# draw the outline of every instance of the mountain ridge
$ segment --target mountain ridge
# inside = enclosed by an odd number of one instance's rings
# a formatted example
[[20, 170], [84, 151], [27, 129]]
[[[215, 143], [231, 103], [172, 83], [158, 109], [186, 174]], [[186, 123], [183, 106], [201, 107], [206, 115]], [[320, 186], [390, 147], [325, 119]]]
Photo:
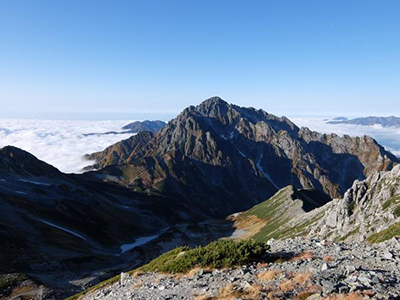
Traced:
[[[117, 176], [120, 182], [146, 190], [152, 190], [198, 201], [209, 201], [202, 196], [204, 190], [211, 191], [217, 195], [212, 202], [218, 206], [220, 202], [225, 202], [221, 207], [226, 207], [226, 212], [245, 209], [271, 196], [282, 187], [292, 184], [297, 188], [315, 188], [333, 197], [341, 196], [351, 185], [355, 179], [363, 179], [375, 171], [390, 169], [400, 161], [370, 137], [353, 138], [348, 136], [340, 137], [334, 134], [321, 134], [305, 128], [299, 128], [286, 117], [277, 117], [262, 110], [241, 107], [230, 104], [218, 97], [213, 97], [196, 106], [191, 106], [185, 109], [163, 129], [150, 138], [140, 150], [133, 144], [130, 149], [123, 149], [131, 154], [108, 163], [103, 162], [110, 161], [108, 151], [94, 155], [101, 163], [99, 172], [106, 175]], [[126, 141], [113, 145], [114, 149], [130, 142]], [[231, 206], [225, 206], [229, 197]]]
[[365, 117], [350, 119], [334, 119], [330, 121], [327, 122], [327, 124], [351, 124], [365, 126], [381, 125], [383, 127], [400, 127], [400, 118], [394, 116], [384, 117], [368, 116], [370, 117]]

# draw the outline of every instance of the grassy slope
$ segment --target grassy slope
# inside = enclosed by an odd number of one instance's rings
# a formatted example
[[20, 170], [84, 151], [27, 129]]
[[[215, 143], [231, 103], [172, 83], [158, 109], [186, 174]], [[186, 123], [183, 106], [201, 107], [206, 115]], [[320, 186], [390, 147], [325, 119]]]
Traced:
[[[254, 216], [258, 218], [266, 221], [266, 225], [252, 237], [257, 240], [262, 241], [266, 241], [272, 238], [286, 238], [298, 236], [303, 236], [308, 234], [312, 224], [316, 223], [323, 215], [323, 213], [313, 216], [315, 215], [306, 214], [301, 208], [299, 202], [295, 202], [296, 198], [294, 189], [289, 186], [279, 191], [271, 198], [255, 206], [251, 209], [243, 213], [243, 218]], [[304, 215], [304, 218], [300, 217], [298, 218], [298, 222], [289, 225], [290, 220], [291, 221], [300, 215]]]
[[[131, 275], [137, 272], [154, 272], [177, 273], [184, 273], [196, 267], [225, 268], [261, 261], [264, 257], [269, 248], [267, 244], [253, 240], [241, 241], [237, 242], [232, 240], [219, 240], [202, 247], [198, 247], [191, 249], [188, 247], [178, 247], [170, 251], [163, 254], [149, 263], [137, 269], [127, 272]], [[118, 275], [66, 299], [67, 300], [75, 300], [88, 293], [114, 283], [120, 280], [120, 275]]]

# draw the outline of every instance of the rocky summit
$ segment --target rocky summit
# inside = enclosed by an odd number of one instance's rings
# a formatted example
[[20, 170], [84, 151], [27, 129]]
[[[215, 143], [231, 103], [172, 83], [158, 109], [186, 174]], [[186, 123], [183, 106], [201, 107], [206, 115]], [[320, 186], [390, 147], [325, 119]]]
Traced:
[[217, 97], [206, 100], [197, 106], [188, 107], [154, 136], [143, 133], [139, 136], [116, 144], [102, 152], [86, 156], [97, 161], [94, 168], [101, 168], [98, 172], [110, 177], [125, 185], [146, 191], [161, 193], [180, 198], [188, 205], [198, 205], [208, 214], [218, 217], [237, 211], [246, 209], [268, 198], [284, 187], [291, 185], [299, 189], [316, 189], [331, 197], [340, 197], [352, 185], [354, 180], [362, 180], [377, 171], [389, 170], [400, 161], [369, 136], [356, 137], [321, 134], [305, 128], [299, 128], [286, 117], [277, 117], [262, 110], [240, 107], [228, 103]]

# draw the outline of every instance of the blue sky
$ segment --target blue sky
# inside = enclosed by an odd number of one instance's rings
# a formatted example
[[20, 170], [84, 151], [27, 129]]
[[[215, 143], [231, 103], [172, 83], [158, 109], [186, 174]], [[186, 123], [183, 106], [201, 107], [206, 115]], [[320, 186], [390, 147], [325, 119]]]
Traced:
[[228, 0], [181, 0], [104, 1], [72, 0], [1, 0], [0, 5], [0, 117], [87, 118], [134, 118], [141, 116], [168, 118], [189, 105], [197, 104], [209, 97], [217, 95], [232, 103], [266, 109], [270, 113], [293, 115], [399, 115], [400, 89], [400, 1], [394, 0], [273, 0], [256, 1]]

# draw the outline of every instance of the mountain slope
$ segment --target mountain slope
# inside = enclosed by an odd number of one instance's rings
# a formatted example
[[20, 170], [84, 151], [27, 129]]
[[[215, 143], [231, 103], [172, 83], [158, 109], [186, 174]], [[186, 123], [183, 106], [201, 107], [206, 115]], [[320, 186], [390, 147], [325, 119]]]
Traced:
[[84, 168], [87, 170], [96, 169], [102, 168], [109, 165], [113, 165], [117, 164], [121, 161], [130, 160], [135, 160], [135, 155], [138, 157], [137, 153], [141, 153], [141, 149], [154, 137], [153, 133], [149, 131], [143, 131], [125, 140], [123, 140], [107, 148], [103, 151], [84, 156], [85, 159], [91, 161], [97, 161], [94, 165]]
[[305, 211], [306, 204], [311, 202], [309, 198], [302, 196], [302, 193], [310, 191], [297, 191], [291, 185], [281, 190], [271, 198], [245, 212], [230, 217], [235, 223], [235, 227], [241, 231], [240, 237], [253, 237], [260, 240], [267, 240], [271, 238], [281, 239], [299, 236], [337, 241], [358, 242], [364, 241], [379, 242], [387, 240], [395, 236], [400, 236], [400, 165], [387, 172], [376, 172], [363, 181], [355, 181], [353, 185], [345, 194], [343, 198], [337, 199], [324, 203], [320, 195], [311, 194], [311, 199], [317, 199], [317, 205], [308, 205], [309, 209]]
[[146, 120], [144, 121], [136, 121], [132, 123], [126, 125], [122, 127], [122, 131], [112, 131], [101, 133], [87, 133], [82, 135], [87, 136], [91, 136], [95, 135], [99, 136], [104, 135], [128, 134], [130, 133], [134, 134], [138, 133], [142, 131], [149, 131], [154, 133], [157, 132], [166, 126], [166, 123], [162, 121], [156, 120], [158, 121], [152, 121]]
[[[341, 196], [357, 178], [361, 180], [376, 171], [390, 170], [399, 160], [370, 137], [353, 138], [348, 136], [340, 137], [334, 134], [323, 135], [304, 128], [300, 129], [285, 117], [280, 118], [263, 111], [229, 104], [215, 96], [195, 107], [191, 106], [171, 121], [142, 147], [123, 148], [120, 152], [126, 151], [129, 155], [120, 156], [108, 163], [101, 160], [102, 173], [116, 177], [124, 184], [143, 190], [151, 190], [183, 199], [190, 199], [190, 203], [202, 206], [211, 214], [218, 216], [246, 209], [273, 195], [277, 190], [291, 184], [296, 188], [315, 188], [332, 197]], [[126, 141], [112, 146], [116, 149], [130, 142]], [[95, 154], [101, 157], [107, 156], [107, 151], [102, 154]]]
[[370, 176], [365, 181], [355, 181], [352, 187], [347, 191], [342, 199], [337, 199], [326, 205], [324, 217], [318, 222], [311, 232], [309, 236], [316, 236], [325, 237], [329, 239], [337, 239], [349, 241], [362, 241], [367, 239], [372, 242], [382, 241], [390, 238], [396, 235], [400, 235], [400, 166], [395, 166], [391, 172], [378, 172]]
[[166, 123], [162, 121], [158, 120], [154, 121], [144, 120], [146, 121], [136, 121], [126, 125], [121, 128], [124, 130], [128, 130], [133, 133], [137, 133], [143, 131], [157, 132], [166, 126]]
[[[180, 199], [164, 195], [139, 193], [120, 185], [104, 182], [99, 174], [94, 173], [82, 174], [63, 174], [56, 169], [23, 150], [13, 147], [4, 147], [0, 152], [0, 268], [2, 274], [20, 272], [29, 275], [42, 284], [67, 295], [80, 287], [111, 276], [122, 269], [142, 264], [166, 250], [182, 244], [201, 243], [225, 234], [231, 230], [224, 220], [218, 223], [192, 226], [198, 237], [188, 240], [192, 236], [189, 224], [185, 228], [185, 222], [194, 223], [210, 219], [200, 208], [188, 206]], [[154, 246], [147, 246], [145, 253], [140, 246], [151, 242]]]

